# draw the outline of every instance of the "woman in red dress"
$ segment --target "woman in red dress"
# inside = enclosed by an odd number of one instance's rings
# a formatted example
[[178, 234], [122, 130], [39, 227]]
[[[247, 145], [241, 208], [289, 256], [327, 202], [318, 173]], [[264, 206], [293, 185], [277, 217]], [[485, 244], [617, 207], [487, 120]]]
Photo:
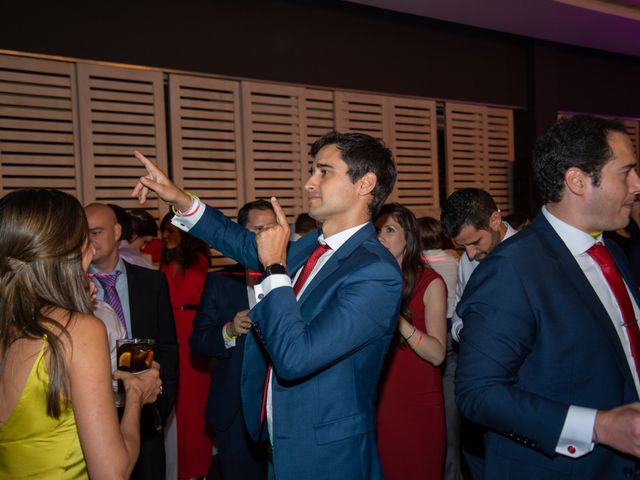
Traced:
[[400, 265], [404, 280], [402, 301], [396, 337], [391, 346], [381, 381], [377, 415], [378, 445], [385, 480], [441, 479], [443, 474], [446, 434], [441, 372], [438, 367], [444, 360], [446, 349], [446, 325], [447, 291], [443, 279], [422, 260], [419, 228], [415, 216], [406, 208], [398, 204], [390, 204], [383, 207], [376, 221], [379, 240], [390, 250]]
[[212, 443], [204, 416], [210, 381], [210, 363], [208, 358], [191, 355], [188, 341], [192, 331], [192, 324], [204, 285], [209, 266], [208, 251], [207, 245], [174, 227], [170, 221], [172, 214], [167, 214], [161, 224], [161, 232], [166, 244], [161, 256], [160, 269], [167, 275], [179, 347], [179, 385], [176, 404], [178, 466], [178, 478], [183, 479], [206, 476], [210, 466], [212, 455]]

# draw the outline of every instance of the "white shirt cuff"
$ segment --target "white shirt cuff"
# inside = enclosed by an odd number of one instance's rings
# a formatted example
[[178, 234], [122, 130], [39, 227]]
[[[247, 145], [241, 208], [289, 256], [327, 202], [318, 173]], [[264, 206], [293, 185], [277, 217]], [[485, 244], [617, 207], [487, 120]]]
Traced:
[[172, 224], [183, 231], [188, 232], [200, 219], [203, 215], [205, 210], [205, 204], [198, 199], [194, 199], [190, 209], [182, 214], [175, 214], [171, 221]]
[[556, 453], [573, 458], [578, 458], [591, 452], [594, 448], [593, 433], [597, 410], [573, 405], [569, 407], [556, 449]]
[[256, 299], [256, 303], [263, 299], [271, 290], [282, 287], [291, 287], [292, 283], [291, 279], [288, 275], [282, 274], [276, 274], [266, 277], [261, 283], [254, 286], [254, 291]]

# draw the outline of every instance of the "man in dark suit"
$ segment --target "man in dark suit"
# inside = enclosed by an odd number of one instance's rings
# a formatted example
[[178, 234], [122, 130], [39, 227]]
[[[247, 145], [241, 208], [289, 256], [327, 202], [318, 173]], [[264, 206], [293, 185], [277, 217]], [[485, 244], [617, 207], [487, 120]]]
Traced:
[[304, 186], [309, 198], [309, 213], [322, 224], [322, 232], [313, 232], [288, 245], [290, 234], [286, 216], [276, 199], [272, 200], [278, 224], [255, 235], [178, 189], [155, 165], [138, 153], [138, 157], [148, 169], [149, 175], [141, 178], [133, 192], [144, 202], [149, 187], [178, 209], [174, 224], [207, 241], [228, 256], [255, 270], [265, 267], [262, 283], [255, 286], [258, 303], [249, 313], [255, 331], [269, 356], [273, 369], [268, 368], [253, 336], [247, 336], [241, 381], [243, 408], [248, 429], [254, 438], [270, 436], [273, 449], [273, 473], [278, 480], [323, 479], [375, 480], [383, 478], [376, 446], [374, 402], [380, 373], [395, 328], [401, 295], [402, 279], [396, 260], [379, 241], [371, 221], [393, 188], [396, 173], [390, 150], [368, 135], [331, 132], [314, 143], [311, 150], [314, 160], [311, 176]]
[[[97, 298], [106, 301], [114, 308], [127, 332], [127, 338], [149, 338], [155, 340], [154, 351], [154, 358], [160, 365], [160, 377], [163, 383], [163, 390], [156, 403], [143, 409], [141, 424], [141, 444], [140, 455], [131, 479], [165, 479], [165, 460], [164, 441], [162, 428], [174, 404], [177, 392], [178, 368], [177, 343], [175, 327], [170, 301], [167, 281], [163, 273], [126, 263], [119, 256], [118, 250], [121, 228], [112, 209], [104, 204], [94, 203], [85, 207], [90, 231], [90, 239], [96, 251], [90, 270], [98, 289]], [[106, 292], [111, 287], [106, 283], [113, 279], [115, 291]]]
[[640, 332], [637, 322], [640, 299], [626, 261], [614, 244], [602, 243], [602, 232], [626, 226], [634, 197], [640, 190], [636, 156], [622, 124], [587, 116], [578, 116], [555, 123], [537, 142], [533, 162], [536, 180], [545, 205], [532, 224], [514, 237], [503, 242], [482, 262], [472, 275], [457, 310], [464, 321], [458, 365], [456, 391], [461, 414], [486, 426], [484, 476], [488, 479], [591, 479], [640, 478], [640, 413], [638, 373], [640, 362]]
[[[246, 335], [251, 327], [251, 321], [247, 315], [248, 309], [256, 304], [253, 286], [258, 282], [260, 273], [249, 270], [239, 264], [208, 274], [198, 310], [193, 323], [193, 331], [189, 341], [193, 354], [213, 357], [217, 359], [211, 370], [211, 380], [206, 413], [207, 420], [215, 429], [215, 442], [224, 480], [264, 480], [267, 469], [266, 442], [256, 442], [251, 439], [245, 425], [241, 402], [240, 381]], [[246, 204], [238, 211], [238, 223], [252, 232], [257, 233], [276, 224], [276, 218], [271, 204], [264, 200], [257, 200]]]

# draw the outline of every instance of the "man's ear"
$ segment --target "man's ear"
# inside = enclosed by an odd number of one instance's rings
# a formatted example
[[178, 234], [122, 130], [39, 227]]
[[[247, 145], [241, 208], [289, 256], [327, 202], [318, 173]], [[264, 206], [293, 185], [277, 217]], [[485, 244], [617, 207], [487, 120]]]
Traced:
[[365, 195], [372, 194], [377, 182], [377, 178], [375, 174], [371, 172], [367, 172], [359, 181], [360, 182], [360, 186], [359, 195]]
[[114, 226], [114, 232], [116, 241], [120, 241], [121, 240], [122, 228], [120, 224], [118, 223], [117, 222]]
[[576, 167], [570, 167], [565, 173], [564, 178], [564, 182], [568, 191], [569, 191], [575, 195], [582, 196], [584, 193], [591, 180], [585, 172], [580, 169]]
[[500, 226], [502, 222], [502, 217], [499, 211], [494, 211], [491, 215], [489, 219], [489, 225], [490, 229], [494, 231], [498, 231]]

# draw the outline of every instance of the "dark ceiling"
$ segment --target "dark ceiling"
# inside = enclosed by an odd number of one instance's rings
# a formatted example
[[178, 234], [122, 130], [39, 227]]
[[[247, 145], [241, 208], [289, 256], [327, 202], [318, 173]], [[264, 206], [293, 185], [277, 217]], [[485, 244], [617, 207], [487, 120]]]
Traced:
[[640, 57], [640, 0], [351, 0], [352, 2], [395, 11], [498, 31]]

